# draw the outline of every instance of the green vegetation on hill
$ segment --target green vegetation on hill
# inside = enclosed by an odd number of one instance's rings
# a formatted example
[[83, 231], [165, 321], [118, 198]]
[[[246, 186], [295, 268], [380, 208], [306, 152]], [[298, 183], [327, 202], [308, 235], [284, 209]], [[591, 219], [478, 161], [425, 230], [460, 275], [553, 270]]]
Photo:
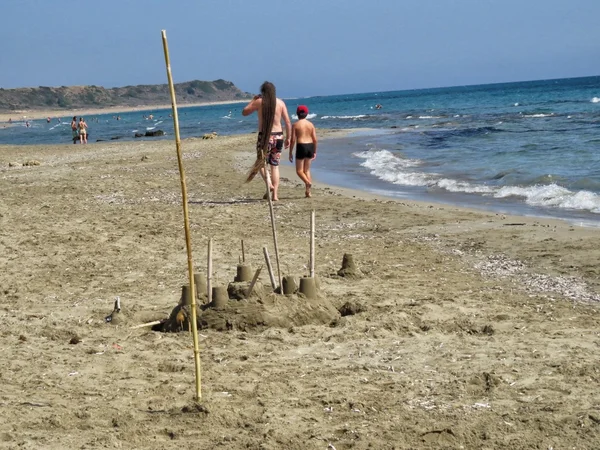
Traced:
[[[50, 87], [42, 86], [35, 88], [0, 89], [0, 111], [47, 109], [97, 108], [112, 107], [132, 107], [165, 104], [171, 104], [170, 96], [167, 83], [159, 85], [146, 85], [128, 86], [108, 89], [96, 86], [74, 86]], [[243, 100], [251, 98], [251, 94], [241, 91], [230, 81], [220, 79], [213, 81], [203, 81], [197, 80], [175, 84], [175, 88], [178, 104], [220, 101]]]

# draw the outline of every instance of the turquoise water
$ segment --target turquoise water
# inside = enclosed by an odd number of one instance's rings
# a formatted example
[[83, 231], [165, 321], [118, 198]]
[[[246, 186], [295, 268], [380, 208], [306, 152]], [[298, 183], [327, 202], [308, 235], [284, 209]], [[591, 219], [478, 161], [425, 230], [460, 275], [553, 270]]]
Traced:
[[[600, 217], [600, 77], [581, 78], [444, 88], [286, 99], [289, 111], [294, 112], [298, 104], [306, 104], [310, 110], [309, 117], [318, 128], [371, 128], [373, 132], [357, 134], [347, 139], [323, 142], [314, 166], [314, 177], [319, 180], [398, 197], [409, 197], [519, 213], [571, 218], [596, 222]], [[179, 109], [179, 114], [182, 139], [214, 131], [222, 135], [256, 132], [256, 116], [241, 117], [243, 103]], [[149, 112], [122, 113], [118, 122], [112, 114], [86, 118], [90, 128], [90, 142], [115, 138], [134, 140], [134, 134], [160, 128], [168, 134], [163, 139], [172, 139], [173, 127], [168, 110], [153, 111], [153, 120], [143, 119]], [[68, 143], [70, 138], [70, 117], [66, 116], [59, 121], [34, 121], [28, 129], [23, 124], [0, 131], [0, 144], [35, 144]]]

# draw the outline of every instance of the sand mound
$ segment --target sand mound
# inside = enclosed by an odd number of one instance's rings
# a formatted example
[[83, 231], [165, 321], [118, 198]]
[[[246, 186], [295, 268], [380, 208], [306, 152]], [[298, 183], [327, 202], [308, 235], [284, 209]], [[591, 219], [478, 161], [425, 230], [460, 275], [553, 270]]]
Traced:
[[[244, 290], [241, 285], [249, 286], [247, 283], [230, 283], [227, 290], [229, 299], [224, 302], [198, 305], [197, 318], [198, 329], [204, 329], [209, 328], [221, 331], [230, 330], [239, 330], [246, 331], [259, 328], [279, 327], [283, 328], [313, 324], [327, 324], [340, 317], [338, 310], [325, 298], [319, 295], [315, 299], [310, 299], [299, 293], [291, 295], [279, 295], [271, 292], [259, 286], [249, 298], [241, 298], [240, 292]], [[191, 306], [179, 304], [172, 311], [168, 319], [152, 329], [157, 331], [174, 332], [188, 330], [191, 316]]]

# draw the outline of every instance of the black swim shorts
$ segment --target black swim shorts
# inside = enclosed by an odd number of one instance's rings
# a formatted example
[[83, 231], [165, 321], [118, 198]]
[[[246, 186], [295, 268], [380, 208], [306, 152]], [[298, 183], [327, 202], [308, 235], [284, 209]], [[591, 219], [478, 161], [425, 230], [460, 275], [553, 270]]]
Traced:
[[313, 158], [315, 153], [314, 148], [314, 143], [297, 143], [296, 146], [296, 159], [299, 160], [308, 158], [311, 159]]

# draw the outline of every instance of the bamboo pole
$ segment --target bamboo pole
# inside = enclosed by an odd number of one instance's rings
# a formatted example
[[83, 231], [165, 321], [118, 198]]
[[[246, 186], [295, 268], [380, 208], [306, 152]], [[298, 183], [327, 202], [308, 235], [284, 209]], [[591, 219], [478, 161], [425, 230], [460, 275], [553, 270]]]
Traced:
[[276, 228], [273, 205], [271, 196], [271, 192], [269, 188], [269, 184], [268, 179], [270, 176], [267, 166], [266, 160], [265, 158], [264, 165], [265, 176], [264, 178], [267, 191], [267, 196], [269, 207], [273, 238], [274, 242], [275, 255], [278, 274], [278, 277], [280, 292], [282, 292], [282, 279], [281, 275], [279, 254], [277, 237]]
[[263, 251], [269, 275], [273, 290], [277, 289], [276, 288], [276, 284], [270, 259], [267, 248], [268, 247], [264, 246]]
[[212, 238], [209, 238], [207, 256], [207, 303], [210, 304], [212, 300]]
[[310, 226], [310, 277], [314, 277], [315, 273], [315, 212], [313, 209], [311, 213]]
[[196, 314], [196, 298], [190, 232], [186, 183], [185, 174], [182, 159], [177, 106], [175, 93], [171, 70], [170, 60], [166, 35], [166, 31], [162, 29], [162, 40], [171, 100], [174, 126], [175, 139], [181, 185], [186, 244], [188, 261], [189, 282], [191, 297], [191, 316], [195, 364], [196, 384], [196, 400], [201, 399], [201, 373]]

